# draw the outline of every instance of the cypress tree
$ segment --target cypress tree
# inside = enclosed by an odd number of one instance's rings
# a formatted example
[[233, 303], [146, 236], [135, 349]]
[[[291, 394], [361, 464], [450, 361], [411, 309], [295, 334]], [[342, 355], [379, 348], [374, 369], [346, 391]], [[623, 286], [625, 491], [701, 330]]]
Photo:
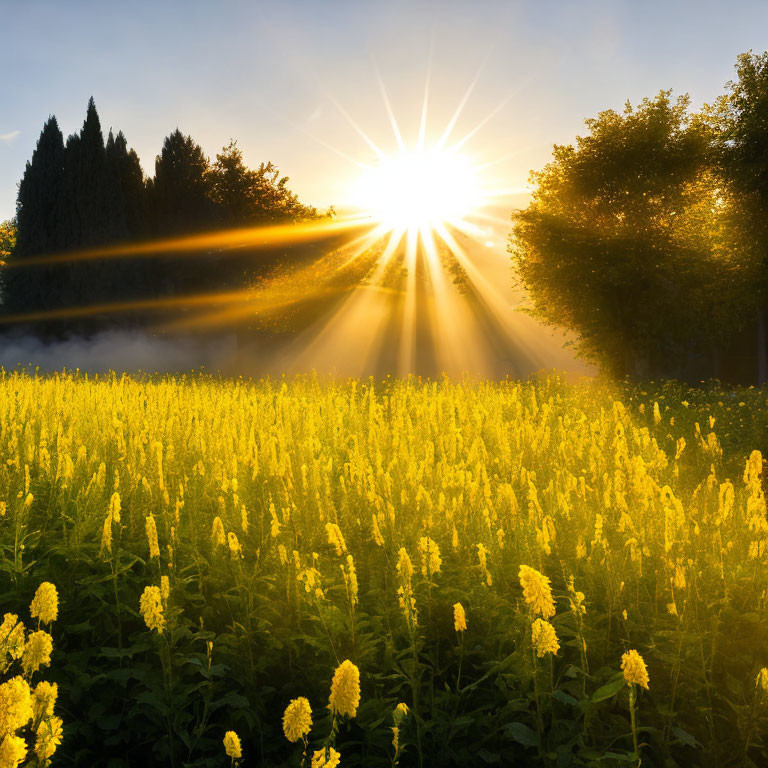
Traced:
[[8, 270], [5, 279], [3, 303], [5, 313], [14, 314], [38, 310], [44, 305], [50, 288], [50, 270], [43, 267], [23, 268], [24, 258], [56, 252], [63, 247], [61, 224], [61, 199], [63, 188], [65, 153], [63, 137], [55, 117], [51, 116], [44, 125], [31, 159], [27, 164], [19, 187], [17, 199], [17, 241], [12, 260], [18, 267]]
[[133, 149], [128, 149], [126, 138], [121, 130], [115, 137], [110, 130], [106, 148], [106, 158], [110, 184], [115, 187], [114, 194], [118, 202], [119, 214], [117, 220], [119, 225], [124, 231], [118, 233], [118, 236], [123, 235], [132, 240], [145, 236], [148, 230], [147, 220], [147, 187], [138, 156]]
[[185, 136], [177, 129], [164, 140], [161, 154], [156, 157], [152, 198], [156, 227], [159, 233], [167, 234], [198, 231], [214, 226], [216, 219], [215, 207], [209, 198], [210, 186], [209, 162], [202, 149], [190, 136]]

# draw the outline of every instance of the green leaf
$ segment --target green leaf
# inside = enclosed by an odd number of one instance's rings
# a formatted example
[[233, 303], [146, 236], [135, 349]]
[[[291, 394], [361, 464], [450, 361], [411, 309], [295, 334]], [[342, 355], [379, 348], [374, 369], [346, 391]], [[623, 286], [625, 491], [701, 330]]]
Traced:
[[515, 741], [525, 746], [537, 746], [538, 742], [538, 737], [535, 731], [522, 723], [509, 723], [504, 728], [504, 733]]
[[611, 698], [619, 692], [626, 684], [623, 675], [617, 677], [613, 680], [597, 689], [591, 696], [591, 702], [596, 703]]
[[693, 736], [679, 727], [673, 726], [672, 728], [672, 732], [678, 742], [686, 746], [696, 749], [702, 747], [701, 743], [696, 740]]

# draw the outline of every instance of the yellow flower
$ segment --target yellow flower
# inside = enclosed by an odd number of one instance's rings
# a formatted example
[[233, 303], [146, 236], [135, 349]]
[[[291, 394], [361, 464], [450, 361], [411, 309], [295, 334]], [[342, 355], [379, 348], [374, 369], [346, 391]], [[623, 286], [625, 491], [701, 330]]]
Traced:
[[34, 689], [33, 700], [33, 721], [39, 721], [44, 717], [49, 717], [53, 715], [55, 703], [58, 695], [58, 688], [56, 683], [50, 683], [46, 681], [40, 681]]
[[454, 624], [456, 632], [462, 632], [467, 629], [466, 618], [464, 609], [461, 603], [457, 602], [453, 607], [454, 613]]
[[435, 541], [428, 537], [421, 537], [418, 544], [418, 550], [421, 557], [422, 567], [422, 575], [426, 577], [439, 573], [442, 562], [438, 545]]
[[150, 515], [146, 517], [146, 525], [145, 523], [146, 534], [149, 546], [150, 559], [156, 557], [160, 556], [156, 524], [153, 514], [150, 513]]
[[334, 546], [337, 555], [340, 556], [347, 552], [346, 544], [344, 538], [338, 525], [332, 523], [328, 523], [325, 525], [329, 544]]
[[0, 648], [4, 654], [8, 655], [14, 660], [21, 658], [24, 649], [25, 641], [25, 631], [23, 623], [18, 621], [18, 616], [10, 613], [5, 613], [2, 625], [0, 625]]
[[400, 702], [395, 708], [393, 714], [393, 720], [396, 726], [399, 726], [408, 714], [409, 710], [408, 706], [404, 702]]
[[764, 667], [760, 669], [760, 670], [757, 676], [756, 685], [761, 689], [763, 693], [768, 693], [768, 669]]
[[102, 536], [100, 550], [100, 557], [105, 550], [111, 554], [112, 552], [112, 517], [108, 515], [105, 520], [102, 532]]
[[156, 586], [146, 586], [140, 598], [140, 611], [147, 627], [151, 630], [157, 630], [158, 634], [162, 634], [166, 621], [163, 613], [161, 589]]
[[398, 561], [396, 567], [398, 573], [402, 578], [410, 580], [414, 573], [414, 569], [410, 558], [405, 548], [401, 547], [398, 553]]
[[216, 516], [213, 521], [212, 528], [212, 532], [211, 536], [214, 547], [223, 546], [226, 544], [226, 537], [222, 521], [220, 517]]
[[348, 554], [346, 558], [346, 565], [340, 566], [350, 602], [354, 605], [358, 603], [358, 596], [359, 588], [356, 570], [354, 562], [353, 556]]
[[30, 721], [33, 715], [33, 707], [30, 686], [20, 675], [0, 684], [0, 735], [11, 734], [23, 727]]
[[37, 728], [36, 736], [35, 753], [39, 760], [43, 761], [51, 758], [62, 741], [62, 720], [58, 717], [51, 717], [43, 720]]
[[120, 514], [121, 510], [121, 499], [119, 494], [116, 490], [111, 497], [107, 515], [110, 516], [114, 522], [119, 524], [121, 520]]
[[560, 647], [554, 627], [547, 621], [538, 618], [533, 622], [532, 629], [532, 643], [538, 657], [542, 657], [549, 653], [556, 655]]
[[311, 768], [338, 768], [340, 761], [340, 753], [332, 747], [328, 747], [323, 749], [315, 751], [312, 756], [311, 763]]
[[31, 604], [30, 609], [32, 618], [37, 618], [42, 623], [47, 624], [56, 620], [58, 615], [58, 594], [55, 585], [49, 582], [44, 582], [39, 585]]
[[162, 600], [168, 601], [170, 595], [170, 586], [169, 577], [166, 575], [162, 575], [160, 588]]
[[233, 731], [227, 731], [224, 737], [223, 742], [225, 750], [227, 756], [233, 759], [239, 759], [242, 755], [241, 744], [238, 735]]
[[556, 612], [549, 579], [538, 571], [525, 565], [521, 565], [519, 571], [519, 580], [522, 588], [525, 601], [535, 613], [539, 614], [545, 619], [552, 617]]
[[355, 717], [360, 698], [359, 668], [349, 660], [345, 660], [334, 672], [328, 706], [332, 714], [351, 717]]
[[577, 616], [583, 615], [587, 612], [584, 603], [585, 597], [584, 593], [575, 589], [574, 579], [571, 575], [568, 586], [569, 600], [572, 612]]
[[234, 532], [229, 532], [228, 537], [228, 545], [230, 553], [232, 559], [235, 560], [242, 558], [242, 548], [236, 535]]
[[22, 666], [24, 673], [28, 676], [34, 673], [42, 666], [48, 666], [50, 663], [53, 644], [51, 635], [41, 629], [30, 634], [27, 639], [22, 658]]
[[380, 547], [384, 545], [384, 540], [380, 528], [377, 515], [374, 513], [372, 516], [372, 522], [373, 534], [374, 542]]
[[636, 650], [632, 649], [623, 654], [621, 664], [625, 679], [628, 684], [637, 684], [648, 690], [649, 686], [649, 678], [646, 666], [644, 660]]
[[3, 768], [16, 768], [25, 758], [27, 754], [27, 745], [23, 738], [10, 733], [7, 733], [0, 744], [0, 765]]
[[283, 728], [286, 738], [291, 742], [295, 742], [304, 737], [309, 733], [312, 725], [312, 715], [310, 703], [305, 697], [300, 697], [291, 700], [284, 713], [283, 718]]

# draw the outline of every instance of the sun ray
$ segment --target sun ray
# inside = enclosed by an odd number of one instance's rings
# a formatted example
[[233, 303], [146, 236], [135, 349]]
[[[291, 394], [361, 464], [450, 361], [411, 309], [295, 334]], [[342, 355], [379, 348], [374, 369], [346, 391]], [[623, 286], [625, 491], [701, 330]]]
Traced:
[[514, 94], [509, 94], [472, 129], [459, 140], [450, 147], [452, 151], [457, 152], [463, 147], [489, 122], [507, 105], [512, 98]]
[[398, 356], [398, 374], [404, 376], [413, 371], [416, 325], [416, 261], [418, 241], [418, 231], [412, 227], [407, 229], [405, 249], [406, 286], [404, 300], [401, 324], [400, 345]]
[[468, 87], [448, 123], [436, 145], [438, 150], [442, 150], [445, 146], [462, 112], [479, 80], [481, 74], [491, 55], [490, 50], [481, 63], [475, 76]]
[[398, 147], [399, 151], [405, 151], [405, 144], [398, 124], [393, 110], [382, 78], [374, 61], [374, 68], [378, 85], [384, 102], [385, 107]]
[[431, 55], [425, 80], [424, 94], [420, 120], [416, 145], [418, 151], [423, 151], [425, 143], [427, 120], [431, 72]]
[[300, 224], [290, 224], [239, 228], [179, 237], [157, 239], [36, 256], [27, 257], [15, 261], [11, 260], [4, 264], [5, 269], [21, 268], [105, 259], [154, 257], [159, 254], [168, 255], [183, 255], [203, 251], [224, 251], [242, 248], [258, 249], [320, 240], [325, 237], [332, 237], [358, 229], [366, 229], [375, 226], [367, 216], [350, 216]]
[[325, 91], [326, 96], [355, 131], [379, 158], [384, 157], [384, 152], [368, 135], [359, 125], [339, 102], [333, 96], [330, 92]]

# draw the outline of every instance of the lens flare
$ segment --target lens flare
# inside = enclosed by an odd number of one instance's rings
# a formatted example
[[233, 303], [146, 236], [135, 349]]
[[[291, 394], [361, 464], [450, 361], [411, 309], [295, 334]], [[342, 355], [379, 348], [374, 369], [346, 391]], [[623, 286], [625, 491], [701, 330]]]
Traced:
[[465, 218], [482, 205], [482, 196], [475, 169], [466, 155], [433, 147], [419, 147], [412, 150], [402, 150], [396, 154], [380, 156], [378, 163], [361, 176], [355, 196], [361, 206], [376, 221], [390, 229], [424, 230], [433, 228], [439, 224]]

